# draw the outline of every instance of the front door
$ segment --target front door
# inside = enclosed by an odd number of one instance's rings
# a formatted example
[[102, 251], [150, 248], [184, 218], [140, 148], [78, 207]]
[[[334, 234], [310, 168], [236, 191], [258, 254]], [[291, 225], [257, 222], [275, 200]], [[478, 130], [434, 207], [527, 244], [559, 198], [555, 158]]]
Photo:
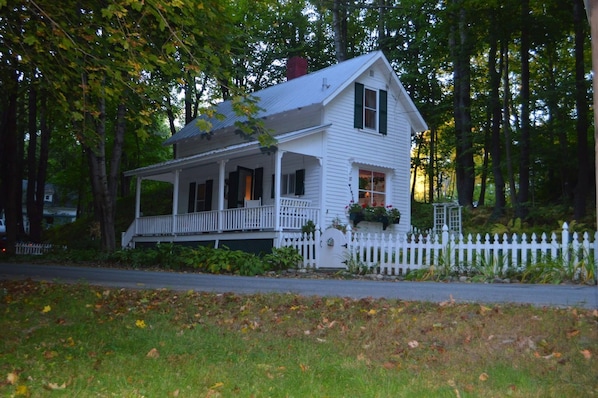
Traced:
[[261, 198], [263, 189], [263, 168], [252, 169], [240, 166], [238, 166], [236, 171], [229, 173], [229, 179], [228, 202], [228, 208], [234, 208], [243, 207], [245, 200], [252, 200]]

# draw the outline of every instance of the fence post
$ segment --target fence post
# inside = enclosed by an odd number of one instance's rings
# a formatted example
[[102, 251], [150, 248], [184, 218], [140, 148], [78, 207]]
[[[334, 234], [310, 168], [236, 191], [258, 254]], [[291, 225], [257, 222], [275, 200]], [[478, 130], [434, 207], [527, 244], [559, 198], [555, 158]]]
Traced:
[[561, 253], [564, 266], [569, 264], [569, 236], [568, 225], [565, 221], [563, 224], [561, 243], [561, 248], [562, 246]]
[[447, 225], [445, 224], [442, 229], [442, 238], [441, 242], [444, 244], [448, 244], [449, 242], [449, 230]]

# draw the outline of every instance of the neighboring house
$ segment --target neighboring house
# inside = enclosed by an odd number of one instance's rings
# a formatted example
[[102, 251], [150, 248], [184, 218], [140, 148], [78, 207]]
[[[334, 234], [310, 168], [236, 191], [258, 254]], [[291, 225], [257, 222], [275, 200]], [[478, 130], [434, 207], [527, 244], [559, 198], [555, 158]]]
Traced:
[[[76, 207], [72, 205], [72, 199], [64, 195], [62, 198], [53, 184], [47, 183], [44, 188], [44, 197], [43, 220], [45, 229], [54, 226], [58, 226], [76, 221], [77, 211]], [[22, 208], [24, 221], [24, 229], [26, 233], [29, 233], [29, 221], [27, 215], [26, 196], [28, 184], [27, 180], [22, 180], [23, 200]]]
[[[277, 140], [276, 151], [264, 151], [254, 137], [249, 140], [237, 131], [234, 122], [242, 120], [232, 112], [229, 100], [220, 104], [216, 110], [224, 117], [211, 119], [212, 131], [208, 134], [200, 131], [195, 120], [164, 142], [175, 147], [175, 159], [125, 172], [126, 176], [137, 177], [136, 218], [122, 238], [123, 246], [153, 245], [158, 242], [175, 242], [187, 244], [209, 244], [250, 251], [270, 250], [285, 233], [299, 231], [309, 220], [323, 230], [337, 222], [350, 224], [346, 208], [351, 202], [392, 205], [401, 212], [400, 224], [389, 227], [388, 231], [407, 232], [410, 227], [410, 159], [411, 137], [414, 133], [426, 130], [427, 126], [382, 52], [378, 51], [354, 58], [308, 75], [305, 59], [291, 58], [287, 66], [288, 81], [254, 93], [262, 110], [258, 115]], [[142, 180], [168, 181], [173, 184], [173, 201], [171, 215], [142, 217]], [[382, 225], [363, 223], [357, 227], [382, 232]]]

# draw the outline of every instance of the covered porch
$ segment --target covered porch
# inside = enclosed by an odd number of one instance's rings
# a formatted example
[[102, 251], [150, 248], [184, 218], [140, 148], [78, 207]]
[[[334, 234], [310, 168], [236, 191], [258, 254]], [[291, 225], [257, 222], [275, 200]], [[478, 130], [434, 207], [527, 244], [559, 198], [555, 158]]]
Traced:
[[308, 200], [293, 198], [280, 198], [277, 205], [261, 205], [248, 207], [179, 214], [137, 217], [122, 236], [122, 247], [129, 246], [135, 237], [143, 237], [142, 241], [154, 240], [158, 241], [171, 240], [176, 237], [186, 240], [195, 235], [203, 235], [201, 240], [205, 240], [211, 234], [220, 234], [245, 232], [254, 234], [258, 231], [280, 232], [289, 231], [297, 232], [310, 221], [318, 225], [320, 208], [312, 207]]
[[[137, 242], [179, 242], [221, 241], [228, 239], [243, 240], [258, 236], [276, 241], [285, 232], [299, 232], [309, 222], [317, 226], [322, 220], [322, 190], [317, 188], [321, 185], [322, 152], [319, 136], [325, 126], [319, 126], [277, 136], [278, 146], [265, 152], [255, 141], [236, 144], [226, 147], [180, 158], [126, 172], [125, 176], [136, 177], [135, 218], [126, 231], [122, 233], [122, 247], [134, 247]], [[141, 207], [142, 181], [148, 180], [162, 182], [172, 185], [172, 208], [170, 214], [143, 214]], [[152, 198], [146, 195], [144, 201]]]

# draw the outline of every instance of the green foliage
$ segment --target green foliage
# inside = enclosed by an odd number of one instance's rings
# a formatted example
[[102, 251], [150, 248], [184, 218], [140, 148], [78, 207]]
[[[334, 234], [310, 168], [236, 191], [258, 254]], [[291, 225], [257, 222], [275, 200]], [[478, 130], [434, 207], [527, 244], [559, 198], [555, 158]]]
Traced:
[[69, 250], [99, 250], [100, 246], [99, 237], [97, 233], [97, 224], [87, 217], [78, 218], [75, 222], [58, 226], [44, 231], [43, 236], [44, 241], [59, 246], [67, 246]]
[[508, 258], [501, 253], [495, 254], [489, 253], [486, 255], [483, 254], [477, 258], [471, 268], [471, 272], [472, 280], [480, 282], [490, 282], [496, 278], [501, 278], [507, 276], [508, 264]]
[[510, 220], [505, 224], [495, 223], [490, 230], [490, 233], [502, 235], [503, 234], [511, 234], [516, 233], [520, 235], [522, 233], [527, 229], [528, 225], [522, 222], [521, 218], [515, 218], [517, 219]]
[[422, 231], [431, 230], [434, 226], [433, 215], [434, 210], [432, 204], [414, 201], [412, 201], [411, 206], [411, 225], [418, 230]]
[[302, 226], [301, 231], [304, 234], [306, 234], [312, 237], [313, 237], [316, 231], [316, 227], [315, 223], [311, 220], [309, 220], [305, 223], [306, 224]]
[[361, 260], [358, 254], [353, 254], [349, 252], [346, 252], [345, 257], [344, 263], [345, 263], [347, 267], [347, 271], [351, 274], [358, 275], [365, 275], [371, 272], [374, 267], [371, 267]]
[[553, 257], [548, 254], [543, 255], [534, 265], [527, 266], [522, 274], [522, 281], [530, 283], [547, 283], [558, 284], [565, 281], [582, 283], [594, 285], [597, 281], [596, 267], [588, 253], [581, 249], [576, 254], [570, 247], [567, 259], [561, 252], [557, 257]]
[[329, 227], [334, 228], [342, 232], [342, 233], [346, 233], [347, 231], [347, 224], [344, 224], [339, 217], [335, 217], [332, 221], [331, 226]]
[[272, 253], [264, 255], [264, 261], [269, 265], [269, 269], [276, 271], [286, 270], [292, 268], [297, 268], [300, 264], [303, 258], [296, 248], [288, 246], [287, 247], [273, 248]]
[[404, 280], [413, 281], [428, 281], [436, 279], [436, 266], [429, 266], [431, 267], [412, 270], [408, 270]]

